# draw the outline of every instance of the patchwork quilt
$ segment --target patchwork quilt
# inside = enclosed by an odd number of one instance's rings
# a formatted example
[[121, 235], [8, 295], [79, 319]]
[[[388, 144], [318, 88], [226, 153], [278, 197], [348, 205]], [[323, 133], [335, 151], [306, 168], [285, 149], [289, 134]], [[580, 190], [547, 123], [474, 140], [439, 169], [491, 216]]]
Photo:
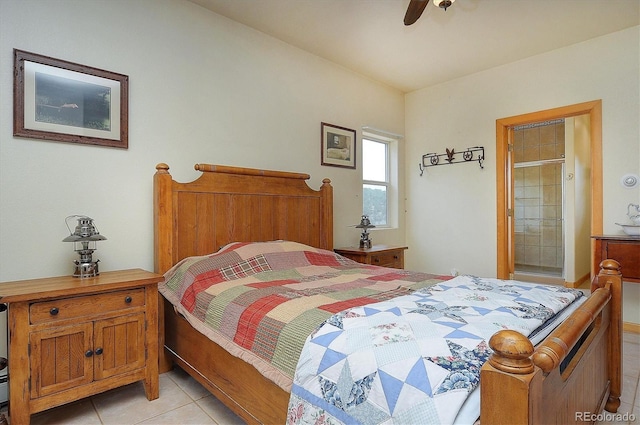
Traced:
[[393, 299], [346, 309], [333, 315], [309, 336], [301, 353], [291, 393], [287, 424], [451, 424], [468, 395], [479, 383], [480, 369], [491, 352], [487, 340], [500, 329], [513, 329], [527, 336], [582, 295], [582, 291], [561, 287], [461, 276]]
[[158, 289], [193, 326], [232, 354], [255, 366], [260, 372], [285, 390], [290, 391], [297, 362], [306, 338], [322, 323], [338, 312], [352, 308], [395, 298], [451, 278], [360, 264], [331, 252], [292, 242], [276, 241], [259, 243], [231, 243], [212, 255], [187, 258], [167, 272]]

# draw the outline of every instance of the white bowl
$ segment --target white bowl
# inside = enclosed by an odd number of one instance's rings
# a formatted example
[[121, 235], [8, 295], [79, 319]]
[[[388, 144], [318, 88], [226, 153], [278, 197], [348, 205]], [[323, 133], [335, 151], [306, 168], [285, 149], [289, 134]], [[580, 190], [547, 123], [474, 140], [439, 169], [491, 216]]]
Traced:
[[640, 225], [636, 225], [626, 224], [614, 223], [622, 227], [623, 231], [628, 235], [633, 236], [640, 236]]

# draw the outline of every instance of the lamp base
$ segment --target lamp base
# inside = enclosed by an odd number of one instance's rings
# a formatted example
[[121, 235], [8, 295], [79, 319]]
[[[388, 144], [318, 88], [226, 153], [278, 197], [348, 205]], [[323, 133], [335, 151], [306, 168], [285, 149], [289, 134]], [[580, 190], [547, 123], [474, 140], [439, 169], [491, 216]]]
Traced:
[[73, 276], [79, 278], [88, 278], [97, 276], [99, 273], [98, 264], [99, 260], [92, 262], [82, 262], [75, 260], [74, 262], [75, 266], [75, 270]]
[[370, 239], [364, 240], [362, 239], [361, 238], [359, 247], [362, 248], [368, 249], [372, 247], [372, 242]]

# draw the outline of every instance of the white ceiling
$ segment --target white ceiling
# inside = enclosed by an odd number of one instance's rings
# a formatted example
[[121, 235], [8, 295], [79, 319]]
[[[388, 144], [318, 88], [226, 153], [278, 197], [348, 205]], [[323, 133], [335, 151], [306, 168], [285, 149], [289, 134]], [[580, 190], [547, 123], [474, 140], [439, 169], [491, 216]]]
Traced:
[[458, 0], [446, 11], [429, 4], [420, 19], [412, 26], [404, 26], [403, 19], [409, 0], [189, 0], [210, 10], [395, 88], [408, 92], [590, 39], [640, 24], [640, 0]]

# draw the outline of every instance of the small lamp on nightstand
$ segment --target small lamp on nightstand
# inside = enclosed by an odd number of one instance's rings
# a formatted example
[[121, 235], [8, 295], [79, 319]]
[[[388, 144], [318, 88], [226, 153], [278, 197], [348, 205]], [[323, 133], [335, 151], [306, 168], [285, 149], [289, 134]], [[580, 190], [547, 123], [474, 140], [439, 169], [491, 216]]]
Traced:
[[[98, 264], [99, 260], [93, 261], [92, 254], [96, 249], [96, 241], [107, 239], [100, 234], [93, 223], [93, 219], [85, 216], [73, 215], [66, 218], [65, 222], [71, 234], [67, 237], [63, 239], [63, 242], [73, 242], [75, 251], [80, 254], [80, 260], [74, 260], [75, 268], [73, 276], [81, 278], [93, 277], [99, 275]], [[71, 218], [77, 218], [78, 224], [72, 233], [67, 221]]]
[[371, 240], [369, 237], [368, 229], [376, 227], [371, 223], [369, 217], [366, 215], [362, 215], [360, 224], [355, 227], [364, 229], [363, 230], [361, 235], [359, 247], [362, 248], [371, 248], [372, 244]]

